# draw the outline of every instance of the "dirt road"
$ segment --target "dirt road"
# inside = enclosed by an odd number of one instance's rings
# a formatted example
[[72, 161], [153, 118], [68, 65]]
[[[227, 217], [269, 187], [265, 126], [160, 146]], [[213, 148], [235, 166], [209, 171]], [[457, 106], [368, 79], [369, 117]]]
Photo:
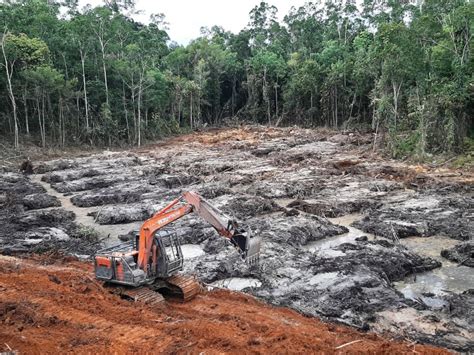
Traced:
[[370, 333], [360, 333], [350, 328], [323, 323], [313, 318], [308, 318], [288, 309], [271, 307], [247, 295], [221, 290], [203, 293], [191, 302], [184, 304], [166, 302], [162, 307], [150, 308], [146, 305], [130, 303], [106, 291], [92, 279], [92, 270], [90, 264], [73, 261], [44, 258], [29, 260], [0, 257], [0, 351], [17, 350], [21, 353], [36, 354], [73, 352], [78, 353], [145, 353], [204, 353], [208, 354], [227, 353], [355, 353], [359, 352], [387, 354], [398, 353], [440, 354], [448, 352], [436, 348], [388, 340]]

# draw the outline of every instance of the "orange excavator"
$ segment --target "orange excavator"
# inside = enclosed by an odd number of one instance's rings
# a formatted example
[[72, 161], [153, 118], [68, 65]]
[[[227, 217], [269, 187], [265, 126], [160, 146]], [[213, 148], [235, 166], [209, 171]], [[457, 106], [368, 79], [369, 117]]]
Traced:
[[166, 226], [188, 214], [194, 212], [214, 227], [219, 235], [229, 239], [231, 244], [236, 247], [242, 258], [251, 265], [258, 263], [260, 251], [260, 239], [251, 237], [248, 233], [239, 228], [236, 221], [226, 216], [195, 192], [185, 192], [143, 223], [139, 232], [135, 234], [132, 241], [101, 250], [95, 256], [95, 272], [96, 278], [114, 286], [114, 290], [125, 298], [150, 304], [161, 303], [164, 299], [162, 294], [173, 296], [183, 301], [191, 300], [200, 290], [200, 285], [193, 277], [178, 274], [183, 268], [183, 255], [180, 243], [176, 233], [166, 229]]

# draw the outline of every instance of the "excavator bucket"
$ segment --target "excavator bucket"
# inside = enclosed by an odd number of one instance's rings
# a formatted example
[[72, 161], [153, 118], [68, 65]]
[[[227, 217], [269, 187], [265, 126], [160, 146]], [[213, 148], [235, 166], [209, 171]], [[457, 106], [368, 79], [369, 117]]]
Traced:
[[231, 239], [231, 242], [236, 246], [240, 253], [243, 259], [250, 265], [258, 265], [259, 261], [260, 253], [261, 239], [256, 237], [251, 238], [247, 233], [242, 233], [238, 232], [240, 233], [235, 233]]
[[261, 239], [256, 237], [252, 238], [247, 237], [247, 242], [245, 259], [248, 264], [251, 265], [258, 265], [259, 263], [260, 253]]

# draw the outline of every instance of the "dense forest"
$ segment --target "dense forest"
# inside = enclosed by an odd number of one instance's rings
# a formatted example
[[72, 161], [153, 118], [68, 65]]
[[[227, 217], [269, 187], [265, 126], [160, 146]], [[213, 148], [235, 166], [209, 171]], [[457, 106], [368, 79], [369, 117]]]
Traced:
[[133, 1], [106, 1], [102, 6], [79, 8], [77, 0], [7, 0], [0, 2], [0, 128], [2, 137], [18, 148], [25, 140], [43, 146], [139, 144], [161, 136], [208, 125], [221, 125], [235, 121], [277, 125], [324, 126], [334, 128], [361, 127], [374, 130], [376, 143], [385, 145], [395, 156], [459, 151], [473, 128], [473, 58], [470, 52], [473, 34], [474, 4], [468, 0], [430, 0], [414, 2], [388, 0], [363, 2], [352, 0], [327, 1], [323, 4], [309, 3], [299, 8], [294, 8], [279, 22], [276, 7], [263, 1], [249, 12], [249, 24], [236, 35], [220, 27], [203, 28], [200, 37], [183, 47], [169, 39], [165, 14], [153, 14], [145, 25], [134, 20], [135, 6]]

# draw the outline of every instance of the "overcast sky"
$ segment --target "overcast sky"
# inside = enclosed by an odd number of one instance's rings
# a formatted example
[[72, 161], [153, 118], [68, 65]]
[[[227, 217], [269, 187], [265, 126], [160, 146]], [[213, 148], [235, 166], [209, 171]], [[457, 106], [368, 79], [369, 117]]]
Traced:
[[[137, 9], [145, 11], [145, 15], [138, 19], [148, 19], [149, 15], [153, 13], [164, 13], [169, 24], [169, 28], [168, 33], [172, 40], [182, 44], [186, 44], [192, 39], [197, 38], [200, 34], [200, 27], [205, 26], [210, 27], [214, 25], [219, 25], [226, 29], [236, 33], [248, 24], [249, 18], [249, 13], [252, 8], [260, 3], [260, 0], [161, 0], [154, 1], [152, 0], [137, 0]], [[298, 7], [304, 4], [307, 0], [275, 0], [267, 2], [278, 7], [280, 19], [286, 15], [292, 6]], [[89, 3], [93, 5], [101, 4], [101, 0], [82, 0], [81, 5]]]

